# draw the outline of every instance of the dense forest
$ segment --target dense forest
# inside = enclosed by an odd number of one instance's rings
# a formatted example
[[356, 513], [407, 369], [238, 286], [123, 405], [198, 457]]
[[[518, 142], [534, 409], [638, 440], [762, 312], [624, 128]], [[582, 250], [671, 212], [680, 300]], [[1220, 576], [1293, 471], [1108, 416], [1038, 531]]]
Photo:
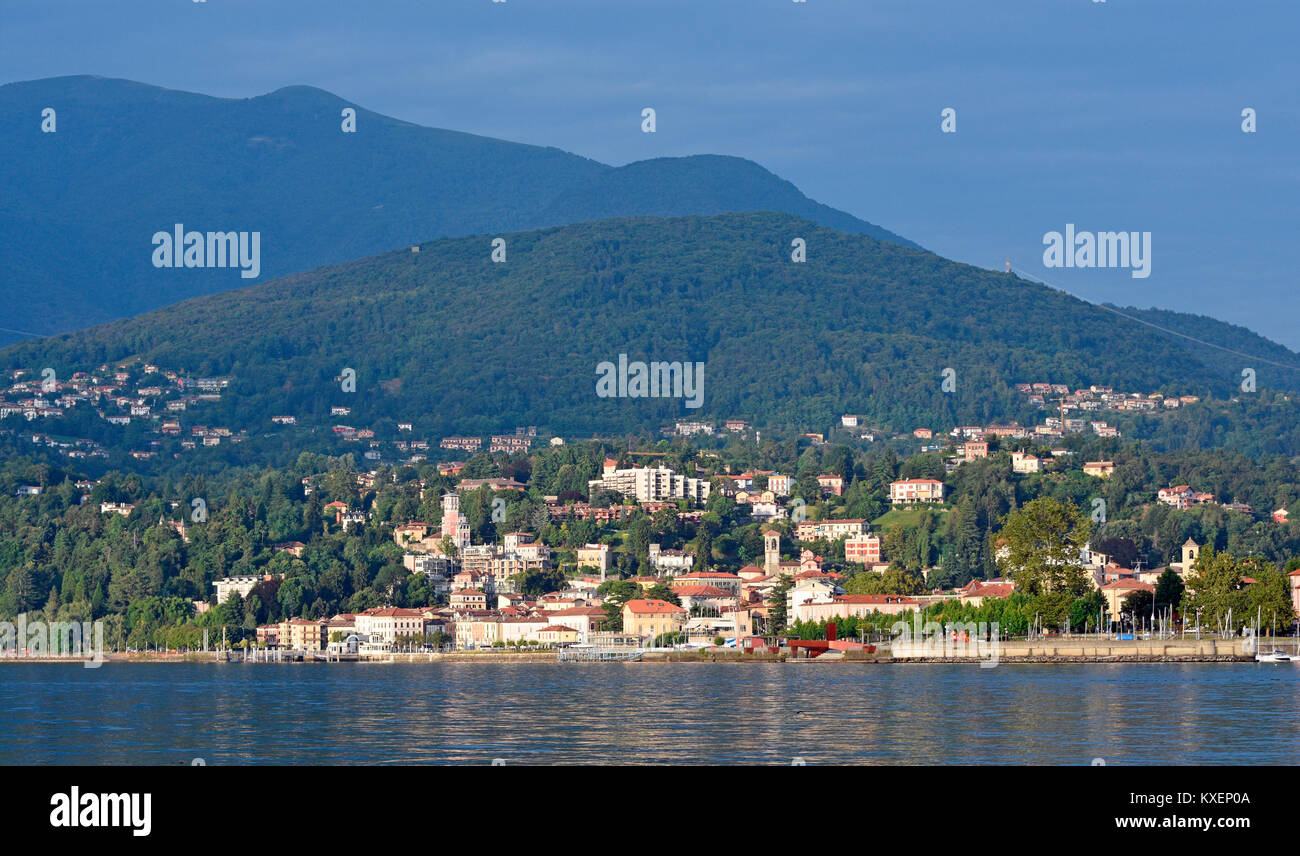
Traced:
[[[258, 436], [272, 430], [272, 415], [293, 414], [304, 428], [328, 435], [332, 406], [347, 405], [350, 425], [392, 431], [396, 420], [411, 420], [416, 436], [493, 433], [528, 424], [571, 437], [649, 432], [680, 418], [740, 418], [773, 430], [826, 431], [842, 413], [857, 413], [889, 432], [1010, 421], [1033, 424], [1043, 417], [1013, 385], [1033, 381], [1203, 397], [1204, 404], [1177, 412], [1115, 418], [1127, 435], [1152, 439], [1161, 449], [1229, 447], [1255, 454], [1300, 454], [1300, 414], [1289, 390], [1300, 389], [1300, 374], [1260, 363], [1255, 390], [1241, 391], [1242, 359], [1191, 344], [1023, 279], [950, 262], [920, 250], [839, 232], [788, 215], [758, 214], [604, 221], [507, 236], [504, 262], [494, 264], [489, 237], [449, 239], [204, 298], [82, 332], [17, 345], [0, 352], [0, 366], [38, 373], [47, 366], [61, 377], [120, 360], [145, 360], [196, 375], [232, 378], [220, 401], [204, 407], [203, 420]], [[596, 395], [596, 366], [622, 354], [631, 359], [703, 363], [703, 407], [687, 408], [682, 398], [604, 397]], [[1236, 348], [1279, 349], [1242, 330], [1220, 325]], [[300, 431], [283, 445], [327, 451], [325, 436], [310, 438]], [[807, 262], [791, 261], [794, 238], [806, 241]], [[76, 436], [95, 427], [78, 424], [43, 430]], [[355, 392], [340, 382], [346, 368], [355, 372]]]

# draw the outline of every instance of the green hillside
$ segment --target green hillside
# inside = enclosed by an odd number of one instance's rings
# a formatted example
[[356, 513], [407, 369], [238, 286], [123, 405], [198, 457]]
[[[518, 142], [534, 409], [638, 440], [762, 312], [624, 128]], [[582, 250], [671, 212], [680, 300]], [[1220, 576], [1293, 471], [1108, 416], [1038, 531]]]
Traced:
[[[859, 235], [844, 234], [788, 215], [761, 213], [597, 222], [508, 235], [506, 263], [490, 261], [490, 236], [445, 239], [234, 291], [191, 300], [143, 316], [0, 350], [0, 369], [53, 367], [59, 377], [131, 356], [199, 376], [229, 375], [232, 383], [197, 419], [255, 433], [273, 430], [272, 415], [294, 414], [302, 426], [348, 425], [392, 433], [395, 420], [412, 421], [415, 437], [491, 433], [531, 424], [569, 437], [655, 430], [680, 418], [746, 418], [758, 426], [825, 431], [844, 413], [859, 413], [892, 430], [1041, 419], [1013, 384], [1032, 380], [1226, 398], [1237, 388], [1239, 364], [1043, 286]], [[603, 398], [596, 395], [597, 364], [629, 359], [704, 363], [703, 407], [692, 409], [676, 398]], [[1297, 447], [1295, 411], [1276, 390], [1300, 388], [1293, 372], [1257, 395], [1275, 408], [1263, 417], [1190, 408], [1169, 417], [1190, 420], [1211, 444], [1255, 418], [1254, 433], [1281, 439], [1277, 452]], [[356, 392], [344, 392], [338, 379], [346, 367], [356, 371]], [[792, 239], [806, 239], [807, 262], [791, 261]], [[332, 405], [353, 408], [347, 419], [330, 419]], [[941, 388], [945, 369], [953, 369], [954, 391]]]

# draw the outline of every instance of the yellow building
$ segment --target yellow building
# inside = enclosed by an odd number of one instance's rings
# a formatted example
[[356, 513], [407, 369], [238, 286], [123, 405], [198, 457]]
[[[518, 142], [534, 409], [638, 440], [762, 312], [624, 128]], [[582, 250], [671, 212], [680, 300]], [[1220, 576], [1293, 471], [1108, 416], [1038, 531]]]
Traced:
[[1100, 590], [1105, 598], [1108, 612], [1113, 618], [1123, 611], [1123, 602], [1130, 595], [1138, 591], [1145, 591], [1154, 593], [1155, 589], [1153, 585], [1129, 578], [1124, 578], [1101, 586]]
[[603, 579], [609, 568], [610, 554], [610, 546], [606, 544], [587, 544], [577, 549], [577, 561], [579, 570], [585, 567], [596, 569]]
[[313, 651], [323, 650], [327, 647], [328, 637], [325, 622], [298, 618], [280, 623], [278, 630], [278, 643], [280, 647], [295, 650], [302, 650]]
[[666, 601], [655, 599], [634, 599], [626, 602], [623, 609], [623, 632], [630, 635], [656, 637], [666, 633], [680, 631], [685, 624], [688, 616], [687, 610]]

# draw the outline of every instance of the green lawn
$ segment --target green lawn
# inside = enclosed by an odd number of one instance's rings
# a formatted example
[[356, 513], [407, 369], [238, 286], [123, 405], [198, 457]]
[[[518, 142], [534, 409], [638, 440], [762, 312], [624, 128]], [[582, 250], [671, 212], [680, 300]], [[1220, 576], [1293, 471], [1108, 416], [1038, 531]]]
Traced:
[[925, 506], [920, 506], [909, 508], [892, 508], [883, 515], [871, 521], [871, 528], [875, 531], [881, 531], [895, 525], [905, 528], [917, 526], [924, 511], [929, 510], [941, 515], [946, 514], [949, 509], [946, 505], [936, 504]]

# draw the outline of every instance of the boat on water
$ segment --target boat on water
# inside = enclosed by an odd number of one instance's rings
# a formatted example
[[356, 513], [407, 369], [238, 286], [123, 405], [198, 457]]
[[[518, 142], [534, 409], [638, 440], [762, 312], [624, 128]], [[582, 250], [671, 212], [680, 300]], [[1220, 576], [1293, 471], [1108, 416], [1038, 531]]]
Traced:
[[1255, 660], [1258, 662], [1300, 662], [1300, 656], [1277, 649], [1270, 651], [1256, 653]]

